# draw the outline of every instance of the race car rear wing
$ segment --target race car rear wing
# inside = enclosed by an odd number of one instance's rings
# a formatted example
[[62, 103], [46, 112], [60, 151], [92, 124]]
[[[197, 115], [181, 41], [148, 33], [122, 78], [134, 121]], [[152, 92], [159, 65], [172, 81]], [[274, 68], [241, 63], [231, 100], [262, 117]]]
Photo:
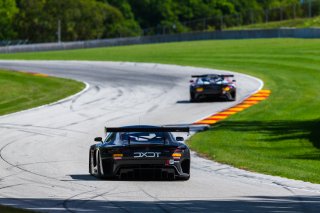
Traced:
[[203, 75], [193, 75], [190, 77], [195, 78], [206, 77], [215, 76], [225, 78], [230, 77], [234, 77], [234, 75], [230, 74], [225, 74], [221, 75], [215, 74], [207, 74]]
[[105, 127], [105, 131], [106, 133], [115, 132], [190, 132], [190, 128], [188, 127]]

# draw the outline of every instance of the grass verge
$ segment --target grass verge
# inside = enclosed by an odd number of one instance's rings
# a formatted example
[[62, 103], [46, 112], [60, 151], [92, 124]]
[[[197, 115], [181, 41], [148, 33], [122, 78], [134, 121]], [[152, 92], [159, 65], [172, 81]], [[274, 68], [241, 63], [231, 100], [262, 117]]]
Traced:
[[224, 69], [250, 74], [264, 80], [266, 89], [272, 90], [271, 96], [265, 101], [231, 117], [223, 121], [209, 131], [196, 134], [189, 142], [191, 148], [219, 162], [225, 163], [249, 170], [317, 183], [320, 183], [320, 130], [320, 117], [319, 113], [320, 99], [318, 94], [320, 90], [320, 40], [290, 39], [258, 39], [256, 40], [227, 40], [203, 41], [117, 47], [63, 51], [36, 53], [29, 53], [5, 55], [0, 55], [4, 59], [38, 59], [77, 60], [104, 60], [121, 61], [152, 62]]
[[76, 81], [65, 79], [53, 77], [47, 77], [35, 76], [28, 74], [24, 73], [0, 70], [0, 115], [2, 115], [27, 109], [46, 104], [56, 101], [78, 92], [84, 88], [84, 84]]

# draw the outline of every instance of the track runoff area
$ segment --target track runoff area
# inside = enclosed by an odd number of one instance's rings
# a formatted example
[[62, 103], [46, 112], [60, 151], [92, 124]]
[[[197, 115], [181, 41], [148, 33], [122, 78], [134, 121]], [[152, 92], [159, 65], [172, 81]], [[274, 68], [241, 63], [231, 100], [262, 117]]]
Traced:
[[189, 103], [188, 84], [191, 74], [216, 73], [226, 73], [223, 71], [167, 65], [128, 63], [39, 61], [7, 62], [0, 62], [2, 68], [35, 72], [87, 82], [91, 85], [84, 93], [65, 101], [21, 113], [0, 117], [2, 127], [1, 155], [4, 160], [0, 162], [0, 169], [2, 176], [0, 196], [0, 203], [17, 207], [48, 212], [135, 212], [139, 211], [170, 212], [192, 212], [196, 210], [200, 212], [208, 212], [216, 210], [224, 212], [242, 211], [247, 212], [266, 212], [266, 205], [270, 211], [285, 209], [292, 212], [317, 209], [315, 205], [303, 205], [319, 194], [317, 185], [245, 171], [199, 157], [196, 153], [192, 153], [191, 178], [187, 181], [103, 181], [96, 179], [88, 174], [88, 149], [93, 143], [93, 137], [101, 135], [106, 122], [118, 126], [131, 124], [139, 120], [141, 111], [146, 112], [143, 122], [157, 125], [168, 124], [190, 124], [202, 117], [213, 117], [206, 120], [206, 124], [213, 124], [218, 121], [258, 103], [271, 95], [266, 91], [257, 91], [261, 86], [261, 82], [248, 76], [237, 75], [237, 85], [239, 89], [237, 102]]

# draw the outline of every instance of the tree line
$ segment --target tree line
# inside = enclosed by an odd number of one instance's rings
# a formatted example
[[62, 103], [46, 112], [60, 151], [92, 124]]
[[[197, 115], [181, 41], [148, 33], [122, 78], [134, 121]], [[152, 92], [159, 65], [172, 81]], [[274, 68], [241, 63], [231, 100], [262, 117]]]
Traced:
[[[287, 9], [286, 5], [301, 4], [302, 0], [0, 0], [0, 40], [16, 40], [20, 39], [27, 40], [32, 43], [37, 42], [52, 42], [57, 41], [58, 35], [58, 31], [61, 32], [61, 37], [62, 41], [72, 41], [94, 39], [158, 34], [165, 30], [169, 33], [187, 32], [193, 29], [187, 24], [193, 21], [209, 17], [218, 19], [210, 24], [211, 30], [218, 30], [223, 27], [221, 23], [225, 25], [232, 25], [232, 19], [228, 21], [228, 17], [235, 17], [235, 20], [244, 24], [252, 22], [252, 14], [247, 11], [254, 11], [254, 22], [264, 21], [266, 12], [269, 8], [280, 7], [285, 8], [283, 13], [286, 14], [292, 13], [292, 8]], [[227, 19], [221, 22], [221, 17]]]

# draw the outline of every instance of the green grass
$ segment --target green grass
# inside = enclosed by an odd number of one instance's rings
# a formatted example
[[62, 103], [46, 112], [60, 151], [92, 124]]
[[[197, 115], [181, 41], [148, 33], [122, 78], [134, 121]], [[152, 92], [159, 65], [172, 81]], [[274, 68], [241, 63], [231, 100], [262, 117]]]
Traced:
[[27, 109], [46, 104], [59, 100], [77, 92], [84, 88], [84, 84], [82, 83], [71, 80], [52, 77], [45, 77], [35, 76], [28, 74], [23, 73], [0, 70], [0, 115], [2, 115]]
[[235, 30], [254, 29], [270, 29], [286, 27], [305, 28], [316, 27], [320, 27], [320, 16], [316, 16], [318, 17], [308, 18], [299, 18], [281, 21], [276, 21], [265, 23], [260, 23], [247, 25], [235, 27], [226, 28], [229, 30]]
[[320, 115], [319, 111], [320, 101], [319, 95], [320, 87], [320, 40], [288, 39], [259, 39], [255, 40], [226, 40], [204, 41], [131, 46], [50, 52], [42, 53], [30, 53], [6, 55], [0, 55], [4, 59], [19, 59], [100, 60], [150, 62], [185, 65], [232, 70], [252, 75], [263, 79], [265, 83], [265, 89], [271, 89], [272, 93], [268, 100], [252, 107], [227, 119], [209, 131], [196, 134], [189, 142], [192, 149], [202, 153], [212, 159], [249, 170], [313, 182], [320, 183]]

